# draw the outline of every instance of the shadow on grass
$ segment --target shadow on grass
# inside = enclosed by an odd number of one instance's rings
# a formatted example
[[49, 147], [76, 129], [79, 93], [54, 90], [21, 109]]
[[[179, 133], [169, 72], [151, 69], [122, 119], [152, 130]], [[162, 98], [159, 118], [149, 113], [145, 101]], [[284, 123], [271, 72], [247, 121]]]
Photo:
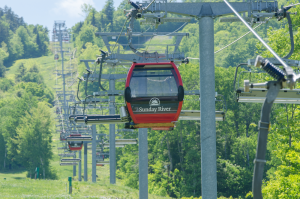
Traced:
[[17, 180], [26, 179], [26, 177], [11, 177]]
[[4, 169], [0, 170], [0, 174], [18, 174], [22, 173], [26, 171], [25, 169], [17, 169], [9, 170], [7, 169], [3, 170]]

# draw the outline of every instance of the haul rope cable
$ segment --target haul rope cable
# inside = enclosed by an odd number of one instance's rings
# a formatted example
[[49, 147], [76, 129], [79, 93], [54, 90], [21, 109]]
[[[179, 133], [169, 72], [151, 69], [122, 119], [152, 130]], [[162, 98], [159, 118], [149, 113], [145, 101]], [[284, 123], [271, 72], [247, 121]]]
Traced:
[[111, 52], [113, 53], [113, 52], [115, 48], [122, 33], [127, 21], [129, 20], [127, 18], [126, 21], [125, 21], [120, 33], [116, 42]]
[[154, 36], [169, 36], [169, 35], [174, 33], [178, 31], [185, 26], [188, 22], [185, 22], [184, 24], [174, 31], [170, 33], [163, 35], [158, 35], [154, 34]]
[[186, 21], [184, 24], [174, 31], [170, 33], [163, 35], [153, 34], [153, 35], [150, 40], [148, 45], [145, 51], [147, 51], [148, 47], [149, 46], [151, 41], [154, 36], [167, 36], [174, 33], [178, 31], [188, 23]]
[[[213, 53], [215, 54], [221, 51], [235, 43], [250, 33], [252, 32], [250, 31], [249, 31], [234, 41], [230, 43], [224, 47], [220, 49]], [[254, 30], [263, 24], [262, 22], [261, 24], [260, 24], [253, 28]], [[200, 59], [198, 58], [186, 57], [189, 59]], [[268, 20], [271, 18], [269, 17], [267, 20]]]
[[[226, 48], [235, 43], [250, 33], [252, 32], [250, 31], [249, 31], [243, 35], [236, 40], [232, 42], [224, 47], [213, 53], [215, 54], [221, 51]], [[262, 23], [258, 25], [254, 28], [253, 27], [254, 30], [263, 24], [265, 23]], [[272, 17], [269, 17], [266, 22], [271, 18]]]

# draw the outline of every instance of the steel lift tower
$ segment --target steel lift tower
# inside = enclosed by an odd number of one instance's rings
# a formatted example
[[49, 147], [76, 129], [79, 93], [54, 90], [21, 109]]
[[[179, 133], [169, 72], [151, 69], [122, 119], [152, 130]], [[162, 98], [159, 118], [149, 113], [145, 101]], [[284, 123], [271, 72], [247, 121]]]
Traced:
[[[214, 2], [192, 3], [167, 3], [167, 0], [162, 1], [151, 1], [151, 3], [143, 3], [141, 4], [130, 1], [129, 2], [133, 7], [133, 9], [129, 10], [127, 16], [132, 25], [134, 20], [143, 17], [156, 24], [162, 21], [168, 13], [197, 18], [199, 25], [199, 43], [200, 65], [200, 93], [201, 99], [200, 103], [201, 117], [201, 177], [202, 199], [217, 199], [217, 181], [216, 158], [216, 142], [215, 97], [214, 51], [214, 19], [221, 16], [230, 15], [234, 13], [225, 2]], [[241, 13], [248, 12], [248, 17], [251, 17], [257, 13], [267, 12], [269, 13], [278, 11], [277, 1], [270, 1], [266, 2], [260, 1], [253, 1], [249, 0], [248, 2], [235, 2], [231, 3], [232, 7], [238, 12]], [[130, 26], [127, 31], [132, 31]], [[164, 13], [163, 17], [158, 13]]]
[[[61, 53], [61, 61], [62, 67], [61, 71], [57, 71], [58, 74], [62, 76], [63, 84], [63, 90], [61, 94], [63, 95], [62, 108], [64, 110], [63, 117], [64, 122], [67, 122], [68, 120], [68, 113], [66, 95], [67, 95], [66, 90], [66, 82], [65, 78], [70, 75], [69, 73], [65, 73], [64, 64], [64, 54], [65, 52], [69, 52], [69, 50], [64, 50], [63, 45], [63, 43], [69, 42], [70, 40], [69, 38], [70, 36], [67, 29], [65, 25], [65, 21], [55, 21], [54, 23], [53, 30], [52, 41], [55, 42], [59, 42], [59, 51], [56, 51]], [[76, 165], [74, 165], [73, 168], [73, 176], [76, 176]], [[68, 122], [67, 125], [69, 126]], [[76, 158], [76, 153], [75, 156]]]

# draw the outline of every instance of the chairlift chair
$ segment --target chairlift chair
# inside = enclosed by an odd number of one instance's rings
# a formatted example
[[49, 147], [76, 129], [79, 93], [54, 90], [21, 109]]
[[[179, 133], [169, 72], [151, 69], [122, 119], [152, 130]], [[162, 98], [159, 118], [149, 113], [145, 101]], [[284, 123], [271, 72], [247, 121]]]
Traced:
[[128, 73], [126, 81], [125, 96], [126, 106], [132, 121], [126, 125], [126, 128], [151, 128], [154, 130], [171, 130], [175, 127], [173, 123], [177, 121], [181, 111], [184, 95], [183, 83], [179, 72], [174, 62], [165, 62], [161, 63], [133, 63]]
[[58, 60], [59, 59], [59, 55], [57, 54], [55, 54], [54, 57], [55, 60]]

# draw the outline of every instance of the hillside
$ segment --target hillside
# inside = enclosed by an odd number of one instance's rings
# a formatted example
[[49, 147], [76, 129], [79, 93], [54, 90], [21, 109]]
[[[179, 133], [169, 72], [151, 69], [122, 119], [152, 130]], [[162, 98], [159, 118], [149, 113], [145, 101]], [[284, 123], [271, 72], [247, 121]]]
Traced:
[[[58, 180], [34, 180], [26, 177], [27, 172], [25, 170], [9, 171], [4, 171], [0, 170], [0, 179], [1, 198], [22, 198], [26, 197], [35, 198], [45, 197], [56, 198], [68, 198], [70, 197], [66, 190], [67, 178], [73, 174], [72, 167], [62, 167], [59, 165], [60, 161], [60, 157], [58, 155], [59, 151], [57, 148], [59, 144], [59, 133], [53, 133], [52, 142], [51, 145], [52, 147], [53, 157], [51, 161], [51, 165], [57, 173]], [[89, 150], [88, 155], [88, 182], [78, 182], [78, 176], [74, 177], [73, 182], [73, 192], [72, 197], [76, 198], [89, 197], [97, 197], [134, 198], [138, 198], [138, 190], [122, 185], [122, 180], [117, 180], [117, 185], [111, 185], [109, 182], [109, 166], [97, 167], [97, 183], [91, 183], [91, 153]], [[46, 84], [54, 91], [53, 87], [55, 86], [55, 76], [54, 72], [55, 68], [55, 62], [52, 55], [44, 56], [44, 57], [28, 59], [17, 60], [11, 68], [7, 72], [7, 78], [14, 80], [14, 77], [18, 69], [18, 65], [22, 63], [28, 68], [33, 65], [36, 64], [41, 73], [44, 78]], [[166, 198], [158, 196], [149, 195], [149, 198]], [[54, 109], [52, 110], [53, 116], [55, 116]], [[53, 132], [55, 132], [55, 127], [53, 124]]]
[[[52, 52], [37, 54], [38, 45], [37, 38], [48, 32], [43, 27], [15, 25], [0, 47], [0, 136], [0, 189], [0, 197], [15, 198], [30, 197], [34, 198], [47, 197], [66, 198], [70, 197], [66, 189], [67, 177], [72, 176], [72, 167], [61, 167], [58, 147], [61, 146], [55, 126], [56, 109], [55, 103], [57, 87], [62, 87], [62, 77], [54, 73], [61, 69], [60, 60], [54, 61], [54, 55], [44, 56]], [[215, 100], [216, 111], [225, 111], [225, 121], [216, 122], [216, 141], [217, 193], [219, 197], [251, 199], [251, 195], [254, 164], [259, 129], [257, 124], [260, 119], [262, 103], [238, 103], [236, 87], [243, 87], [244, 80], [249, 80], [253, 83], [270, 81], [275, 79], [261, 68], [243, 66], [236, 69], [237, 65], [259, 55], [273, 57], [258, 41], [252, 34], [240, 37], [249, 31], [242, 23], [221, 23], [217, 18], [214, 24], [215, 38], [214, 36], [215, 51], [222, 50], [215, 54], [215, 91], [219, 94]], [[188, 198], [201, 197], [202, 164], [201, 139], [201, 121], [176, 121], [176, 127], [173, 131], [148, 130], [148, 182], [149, 198]], [[299, 120], [300, 116], [299, 104], [273, 104], [271, 115], [264, 176], [262, 190], [264, 198], [299, 198], [300, 188], [299, 158], [300, 154]], [[72, 27], [72, 48], [76, 49], [75, 60], [65, 60], [65, 67], [73, 65], [72, 76], [66, 83], [68, 89], [77, 90], [78, 78], [87, 73], [86, 66], [78, 61], [82, 59], [94, 59], [100, 54], [99, 49], [107, 50], [101, 38], [95, 36], [95, 32], [120, 32], [126, 19], [123, 10], [133, 8], [124, 0], [118, 8], [113, 8], [113, 0], [106, 0], [106, 5], [102, 8], [86, 7], [86, 19]], [[138, 198], [139, 179], [138, 154], [138, 144], [116, 149], [117, 169], [116, 173], [117, 185], [109, 184], [109, 166], [97, 167], [97, 183], [77, 182], [78, 176], [74, 177], [73, 198], [90, 197]], [[184, 37], [179, 48], [180, 52], [194, 59], [188, 64], [182, 64], [177, 66], [182, 78], [185, 90], [199, 90], [199, 25], [195, 19], [178, 31], [189, 33], [189, 37]], [[271, 18], [268, 23], [264, 23], [255, 31], [282, 57], [287, 55], [291, 49], [289, 29], [286, 18], [280, 21]], [[143, 43], [140, 50], [164, 52], [165, 46], [154, 47], [153, 44], [170, 44], [175, 42], [176, 37], [160, 36], [152, 36], [140, 40], [135, 38], [132, 44]], [[294, 52], [289, 59], [300, 60], [300, 15], [291, 15], [295, 45]], [[172, 32], [182, 25], [182, 23], [164, 23], [156, 30], [150, 25], [140, 25], [136, 20], [134, 31], [143, 31]], [[185, 96], [182, 110], [199, 110], [200, 98], [196, 96]], [[79, 87], [79, 98], [84, 99], [87, 95], [99, 90], [98, 82], [88, 82], [86, 92], [84, 82]], [[102, 70], [103, 74], [125, 74], [128, 70], [128, 65], [110, 67], [105, 64]], [[108, 113], [107, 102], [95, 105], [84, 113], [90, 114], [99, 113], [104, 114]], [[37, 166], [46, 170], [46, 180], [36, 180], [28, 179]], [[117, 40], [123, 53], [132, 53], [126, 45], [126, 37], [116, 38], [107, 38], [112, 46]], [[138, 132], [120, 132], [122, 138], [138, 139]], [[108, 134], [108, 125], [96, 125], [96, 131]], [[123, 96], [118, 96], [114, 104], [117, 108], [125, 103]], [[22, 49], [18, 49], [22, 42], [25, 44], [23, 50], [32, 46], [32, 53], [22, 54]], [[124, 90], [124, 78], [115, 83], [116, 90]], [[88, 160], [88, 177], [91, 181], [91, 155], [89, 151]], [[98, 73], [101, 68], [97, 65], [90, 64], [93, 73]], [[102, 79], [101, 83], [104, 88], [109, 88], [109, 81]], [[290, 9], [291, 12], [300, 12], [300, 6]], [[119, 124], [115, 126], [117, 130], [122, 129], [125, 125]], [[289, 5], [285, 1], [281, 0], [280, 4]], [[9, 50], [16, 48], [15, 55]], [[295, 67], [294, 71], [299, 74], [299, 69]], [[299, 82], [294, 89], [300, 89]], [[4, 65], [9, 68], [4, 72]], [[20, 36], [26, 38], [21, 41]], [[188, 2], [196, 0], [184, 0]], [[47, 46], [52, 44], [46, 42]]]

